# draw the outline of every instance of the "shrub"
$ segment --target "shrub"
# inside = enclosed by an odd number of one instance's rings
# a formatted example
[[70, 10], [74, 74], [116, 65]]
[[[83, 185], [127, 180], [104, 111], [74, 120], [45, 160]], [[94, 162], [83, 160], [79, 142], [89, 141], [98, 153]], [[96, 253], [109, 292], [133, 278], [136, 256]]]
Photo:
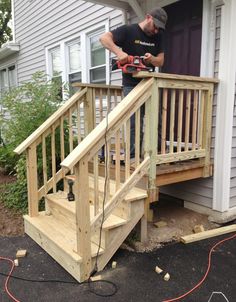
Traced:
[[58, 108], [62, 100], [61, 97], [61, 84], [58, 82], [53, 82], [46, 80], [46, 76], [41, 72], [37, 72], [32, 77], [32, 81], [24, 83], [21, 86], [11, 90], [1, 99], [2, 105], [5, 111], [5, 115], [1, 117], [0, 122], [2, 137], [2, 146], [0, 150], [0, 166], [2, 167], [10, 173], [17, 173], [17, 179], [15, 183], [11, 183], [6, 186], [4, 191], [1, 195], [2, 199], [7, 206], [19, 209], [25, 209], [27, 205], [27, 191], [26, 168], [26, 161], [24, 155], [20, 156], [14, 154], [13, 150], [35, 130]]

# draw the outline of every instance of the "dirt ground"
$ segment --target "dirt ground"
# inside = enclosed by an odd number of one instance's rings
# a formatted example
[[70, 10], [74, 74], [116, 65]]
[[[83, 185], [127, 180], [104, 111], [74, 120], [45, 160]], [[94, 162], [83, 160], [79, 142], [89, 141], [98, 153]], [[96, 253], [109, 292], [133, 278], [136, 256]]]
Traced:
[[[154, 205], [154, 222], [148, 224], [148, 239], [147, 243], [143, 244], [138, 241], [136, 233], [134, 232], [130, 235], [122, 246], [124, 248], [133, 251], [143, 252], [154, 250], [166, 243], [175, 241], [179, 241], [181, 236], [193, 233], [194, 226], [198, 225], [202, 225], [205, 230], [211, 229], [217, 226], [208, 221], [208, 217], [184, 208], [181, 203], [181, 202], [168, 196], [161, 195], [160, 201]], [[14, 211], [5, 207], [0, 200], [0, 236], [22, 236], [24, 233], [23, 221], [22, 214]], [[0, 173], [0, 185], [9, 182], [14, 181], [14, 177]], [[161, 221], [167, 224], [166, 226], [156, 227], [154, 223], [159, 222]]]
[[[24, 234], [23, 221], [22, 214], [10, 209], [4, 206], [0, 199], [0, 236], [20, 236]], [[1, 172], [0, 175], [0, 186], [13, 181], [16, 180], [14, 176], [5, 175], [5, 174]]]

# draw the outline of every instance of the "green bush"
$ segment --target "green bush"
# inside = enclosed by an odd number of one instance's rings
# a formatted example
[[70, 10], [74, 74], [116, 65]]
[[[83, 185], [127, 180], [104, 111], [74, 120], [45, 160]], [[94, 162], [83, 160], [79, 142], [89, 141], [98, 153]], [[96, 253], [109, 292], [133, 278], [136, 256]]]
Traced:
[[0, 166], [5, 169], [8, 173], [17, 173], [17, 182], [6, 185], [4, 192], [1, 197], [4, 202], [7, 206], [19, 209], [25, 209], [27, 205], [27, 188], [25, 155], [19, 156], [12, 151], [35, 130], [50, 116], [57, 110], [62, 101], [61, 94], [61, 83], [48, 81], [43, 73], [37, 72], [32, 77], [32, 82], [27, 82], [18, 87], [11, 90], [0, 100], [6, 114], [1, 116], [0, 121], [2, 146], [0, 148]]

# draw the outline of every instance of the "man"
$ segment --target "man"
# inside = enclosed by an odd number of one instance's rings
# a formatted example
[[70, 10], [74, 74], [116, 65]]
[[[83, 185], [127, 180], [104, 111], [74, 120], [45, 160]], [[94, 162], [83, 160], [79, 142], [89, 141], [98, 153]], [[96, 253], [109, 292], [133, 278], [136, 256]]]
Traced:
[[[167, 20], [167, 15], [164, 9], [157, 7], [147, 13], [144, 20], [138, 24], [124, 25], [104, 34], [99, 38], [103, 46], [115, 54], [122, 65], [126, 63], [129, 55], [136, 56], [144, 56], [144, 62], [147, 66], [160, 67], [164, 64], [164, 46], [163, 33]], [[134, 78], [131, 74], [122, 74], [122, 82], [125, 97], [142, 79]], [[131, 118], [131, 138], [130, 155], [132, 159], [135, 154], [135, 118], [133, 114]], [[142, 137], [143, 119], [145, 111], [144, 105], [141, 108], [141, 133], [140, 142], [142, 142]]]

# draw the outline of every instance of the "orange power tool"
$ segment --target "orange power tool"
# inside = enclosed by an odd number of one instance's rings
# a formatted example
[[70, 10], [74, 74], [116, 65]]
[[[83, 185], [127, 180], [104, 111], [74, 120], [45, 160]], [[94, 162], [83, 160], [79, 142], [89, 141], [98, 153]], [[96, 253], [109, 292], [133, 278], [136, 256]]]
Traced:
[[123, 66], [120, 61], [113, 59], [112, 62], [112, 70], [114, 70], [121, 69], [123, 73], [133, 73], [141, 71], [149, 71], [149, 72], [153, 71], [153, 67], [149, 66], [146, 66], [144, 60], [145, 57], [143, 56], [130, 56], [132, 55], [128, 56], [128, 61]]

